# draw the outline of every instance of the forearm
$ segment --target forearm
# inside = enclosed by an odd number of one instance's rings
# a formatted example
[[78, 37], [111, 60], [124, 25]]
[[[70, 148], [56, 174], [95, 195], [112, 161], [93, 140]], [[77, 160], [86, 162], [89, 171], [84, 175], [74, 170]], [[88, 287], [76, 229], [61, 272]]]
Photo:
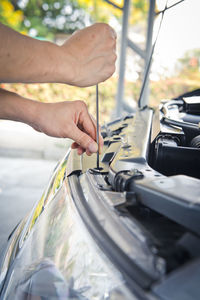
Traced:
[[[24, 98], [14, 93], [1, 89], [0, 90], [0, 119], [5, 119], [23, 122], [31, 126], [38, 131], [54, 137], [65, 138], [69, 138], [75, 141], [72, 145], [73, 149], [77, 148], [78, 154], [82, 154], [85, 150], [88, 156], [97, 151], [96, 136], [96, 124], [89, 114], [86, 105], [83, 101], [69, 101], [54, 103], [42, 103]], [[102, 149], [103, 144], [103, 140], [100, 135], [100, 144]]]
[[115, 70], [115, 66], [116, 56], [115, 52], [116, 44], [116, 35], [112, 28], [105, 24], [95, 24], [77, 32], [68, 38], [66, 42], [62, 46], [58, 46], [52, 43], [37, 40], [20, 34], [0, 23], [0, 82], [14, 82], [37, 83], [52, 82], [63, 83], [83, 87], [94, 85], [105, 80], [111, 76]]
[[[65, 78], [65, 82], [69, 81], [69, 83], [72, 81], [73, 69], [70, 58], [67, 53], [63, 54], [60, 47], [50, 42], [46, 42], [37, 40], [21, 34], [1, 24], [0, 25], [0, 39], [1, 43], [0, 48], [0, 82], [19, 82], [32, 83], [41, 82], [39, 83], [48, 82], [62, 82], [63, 78]], [[63, 67], [65, 67], [65, 74], [63, 74]]]
[[0, 90], [0, 119], [12, 120], [14, 121], [23, 122], [33, 127], [35, 127], [34, 125], [37, 121], [38, 111], [38, 107], [39, 103], [35, 101], [24, 98], [14, 93], [1, 89]]

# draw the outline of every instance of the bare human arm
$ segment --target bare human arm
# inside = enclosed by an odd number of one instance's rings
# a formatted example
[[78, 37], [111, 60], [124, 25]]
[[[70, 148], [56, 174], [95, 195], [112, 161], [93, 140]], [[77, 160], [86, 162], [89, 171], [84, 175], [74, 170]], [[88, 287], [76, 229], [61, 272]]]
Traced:
[[116, 42], [116, 35], [114, 31], [108, 24], [98, 23], [79, 31], [75, 32], [62, 46], [58, 46], [50, 42], [40, 41], [21, 34], [1, 24], [0, 25], [0, 82], [17, 82], [36, 83], [52, 82], [63, 83], [83, 87], [94, 85], [105, 80], [111, 76], [115, 70], [115, 64], [116, 56], [115, 52]]
[[[72, 148], [77, 148], [78, 154], [82, 154], [85, 150], [88, 156], [97, 151], [96, 136], [96, 123], [89, 114], [86, 106], [83, 101], [75, 101], [71, 102], [69, 101], [54, 103], [43, 103], [24, 98], [14, 93], [0, 89], [0, 119], [7, 119], [25, 123], [31, 126], [38, 131], [54, 137], [67, 138], [71, 138], [76, 142], [72, 144]], [[102, 149], [103, 144], [103, 140], [100, 136], [100, 144]]]
[[[61, 47], [49, 42], [40, 41], [20, 34], [0, 23], [0, 82], [20, 82], [33, 83], [58, 82], [83, 87], [94, 85], [105, 80], [111, 76], [115, 70], [115, 66], [116, 56], [115, 52], [116, 44], [116, 35], [113, 29], [108, 24], [98, 23], [74, 33]], [[45, 104], [26, 99], [15, 94], [0, 89], [0, 118], [13, 120], [27, 123], [37, 130], [45, 133], [51, 136], [72, 138], [75, 142], [71, 145], [73, 149], [77, 149], [78, 154], [82, 154], [85, 150], [88, 155], [97, 151], [96, 136], [96, 124], [89, 114], [85, 104], [80, 101]], [[102, 146], [102, 139], [100, 136], [100, 142]]]

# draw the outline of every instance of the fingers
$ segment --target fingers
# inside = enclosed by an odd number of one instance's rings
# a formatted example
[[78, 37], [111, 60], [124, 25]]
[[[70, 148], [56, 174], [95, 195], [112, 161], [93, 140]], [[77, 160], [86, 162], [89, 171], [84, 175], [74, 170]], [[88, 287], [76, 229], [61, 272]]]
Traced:
[[111, 27], [111, 32], [114, 39], [117, 39], [117, 35], [115, 30]]
[[[85, 151], [85, 149], [81, 147], [78, 143], [74, 142], [71, 144], [71, 149], [77, 149], [77, 151], [78, 155], [82, 155]], [[99, 143], [100, 147], [99, 152], [101, 155], [102, 151], [102, 150], [104, 142], [102, 137], [100, 134], [99, 139]], [[86, 154], [90, 156], [91, 154], [92, 156], [92, 153], [88, 151], [86, 151]]]
[[74, 124], [71, 127], [71, 131], [70, 138], [71, 138], [77, 143], [72, 146], [74, 147], [78, 146], [76, 144], [80, 145], [77, 148], [79, 153], [81, 152], [80, 147], [86, 150], [86, 153], [89, 155], [93, 153], [97, 152], [98, 148], [98, 147], [95, 141], [87, 134], [82, 131]]
[[[77, 151], [78, 155], [82, 155], [85, 151], [82, 147], [79, 146], [77, 149]], [[88, 154], [91, 155], [92, 155], [92, 153]]]
[[[102, 150], [104, 143], [103, 138], [101, 134], [101, 127], [99, 124], [99, 141], [100, 147], [99, 151], [101, 154]], [[97, 130], [96, 132], [97, 123], [94, 117], [90, 114], [90, 117], [93, 123], [94, 123], [95, 129], [95, 137], [96, 135]], [[97, 141], [97, 136], [96, 139]]]
[[[80, 115], [80, 117], [77, 128], [81, 131], [87, 134], [95, 141], [97, 140], [96, 135], [96, 121], [93, 116], [89, 114], [85, 105], [83, 105], [82, 112]], [[95, 142], [95, 147], [96, 151], [92, 150], [91, 149], [91, 148], [86, 146], [92, 141], [90, 140], [84, 141], [84, 144], [83, 142], [84, 136], [80, 136], [80, 134], [78, 138], [78, 131], [75, 136], [72, 137], [75, 141], [71, 146], [72, 149], [77, 149], [77, 153], [80, 155], [84, 152], [86, 151], [86, 154], [90, 156], [92, 153], [97, 152], [98, 148], [98, 146]], [[103, 139], [100, 132], [100, 125], [99, 127], [99, 150], [100, 154], [102, 152], [103, 144]], [[83, 104], [80, 100], [79, 107]]]
[[[86, 117], [84, 118], [83, 125], [84, 130], [88, 133], [89, 133], [92, 138], [96, 141], [97, 141], [97, 134], [96, 136], [97, 130], [97, 126], [96, 121], [92, 116], [92, 119], [90, 115], [90, 119], [93, 125], [89, 128], [88, 128], [90, 125], [88, 121], [87, 119], [86, 121]], [[103, 152], [102, 151], [103, 145], [103, 139], [101, 135], [101, 129], [99, 125], [99, 153]]]
[[74, 141], [71, 145], [72, 150], [73, 149], [76, 149], [80, 146], [75, 142]]
[[104, 33], [105, 35], [113, 37], [115, 40], [117, 37], [117, 35], [114, 29], [109, 25], [105, 23], [97, 23], [93, 25], [91, 25], [95, 27], [96, 25], [98, 28], [98, 30], [104, 30]]
[[[68, 59], [70, 58], [70, 62], [66, 66], [71, 65], [71, 72], [68, 72], [65, 76], [69, 77], [68, 73], [72, 74], [70, 80], [67, 81], [62, 79], [61, 82], [62, 82], [81, 87], [91, 86], [104, 81], [109, 78], [113, 74], [115, 70], [116, 52], [116, 40], [117, 36], [115, 30], [107, 24], [103, 23], [97, 23], [78, 31], [71, 36], [60, 48], [62, 53], [61, 57]], [[62, 70], [62, 77], [66, 72], [66, 67], [64, 63]]]
[[[98, 147], [96, 140], [96, 123], [94, 119], [89, 115], [86, 104], [82, 101], [75, 101], [71, 102], [65, 101], [66, 102], [52, 103], [40, 103], [38, 108], [36, 111], [38, 116], [37, 128], [33, 127], [50, 136], [56, 137], [69, 138], [73, 139], [72, 149], [76, 149], [79, 155], [86, 151], [87, 156], [98, 151]], [[99, 138], [100, 145], [103, 145], [103, 140], [101, 136]]]

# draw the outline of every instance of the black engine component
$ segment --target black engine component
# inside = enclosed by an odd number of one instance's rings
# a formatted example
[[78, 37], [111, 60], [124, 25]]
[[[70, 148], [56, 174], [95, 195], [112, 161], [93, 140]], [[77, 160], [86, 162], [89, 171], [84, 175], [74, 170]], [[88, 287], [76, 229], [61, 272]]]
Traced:
[[186, 113], [193, 114], [200, 114], [200, 97], [196, 96], [192, 96], [194, 97], [189, 97], [183, 98], [184, 102], [184, 106], [185, 106], [184, 108]]
[[156, 112], [157, 116], [154, 120], [152, 133], [151, 156], [149, 162], [152, 168], [167, 176], [182, 174], [198, 178], [200, 178], [200, 122], [200, 97], [194, 96], [196, 97], [183, 98], [183, 100], [172, 100], [162, 104], [159, 110]]
[[200, 149], [200, 135], [199, 135], [194, 138], [192, 140], [190, 144], [191, 147], [198, 148]]
[[[170, 137], [161, 137], [156, 141], [155, 150], [155, 157], [153, 165], [153, 168], [167, 176], [175, 175], [180, 174], [188, 175], [193, 177], [200, 178], [200, 135], [193, 139], [191, 143], [193, 144], [192, 148], [190, 147], [186, 147], [178, 146], [176, 140], [169, 136]], [[199, 148], [195, 147], [195, 145], [199, 145]]]

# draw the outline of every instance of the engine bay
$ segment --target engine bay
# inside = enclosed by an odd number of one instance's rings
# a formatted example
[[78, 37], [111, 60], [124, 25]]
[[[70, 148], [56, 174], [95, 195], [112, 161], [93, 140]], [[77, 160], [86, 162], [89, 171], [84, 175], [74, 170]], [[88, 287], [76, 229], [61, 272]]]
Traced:
[[159, 109], [156, 110], [154, 116], [151, 139], [151, 153], [149, 163], [154, 169], [167, 176], [170, 176], [179, 174], [183, 174], [197, 178], [200, 178], [200, 97], [196, 96], [177, 100], [163, 101]]
[[[135, 264], [132, 269], [137, 265], [148, 275], [146, 286], [143, 280], [137, 279], [137, 273], [130, 276], [146, 288], [150, 285], [158, 294], [162, 296], [161, 290], [175, 273], [180, 283], [174, 288], [178, 289], [183, 284], [182, 292], [192, 284], [194, 289], [198, 290], [198, 277], [192, 277], [185, 286], [183, 274], [191, 268], [195, 273], [200, 262], [200, 153], [200, 96], [194, 96], [162, 101], [157, 110], [147, 107], [139, 108], [134, 114], [110, 123], [102, 128], [102, 133], [104, 140], [103, 152], [100, 156], [100, 168], [95, 167], [96, 157], [88, 157], [84, 154], [80, 160], [74, 159], [77, 163], [72, 169], [79, 173], [81, 187], [87, 200], [92, 196], [90, 203], [97, 218], [102, 222], [101, 208], [97, 208], [96, 197], [99, 205], [103, 202], [110, 214], [104, 223], [110, 225], [104, 228], [109, 236], [126, 252], [127, 247], [123, 248], [123, 239], [127, 240], [131, 248], [137, 247], [136, 254], [125, 253]], [[112, 227], [118, 226], [119, 231], [117, 238], [113, 233]], [[128, 232], [122, 235], [119, 245], [121, 225]], [[165, 294], [169, 291], [165, 289]]]

